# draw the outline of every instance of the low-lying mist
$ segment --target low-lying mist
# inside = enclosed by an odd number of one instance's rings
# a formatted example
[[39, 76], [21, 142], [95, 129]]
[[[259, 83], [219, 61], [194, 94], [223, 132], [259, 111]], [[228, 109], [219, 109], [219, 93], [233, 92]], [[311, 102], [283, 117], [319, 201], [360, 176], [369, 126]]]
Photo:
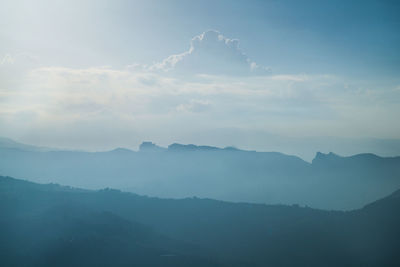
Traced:
[[92, 189], [113, 188], [145, 195], [166, 198], [202, 197], [228, 201], [273, 204], [295, 204], [323, 209], [347, 210], [359, 208], [391, 193], [400, 186], [400, 157], [385, 158], [370, 154], [361, 154], [348, 157], [342, 157], [331, 153], [327, 154], [317, 153], [311, 164], [297, 157], [274, 152], [245, 151], [230, 147], [222, 149], [216, 147], [174, 144], [165, 149], [150, 142], [144, 142], [138, 151], [119, 149], [103, 152], [52, 151], [21, 146], [20, 147], [0, 147], [0, 166], [1, 174], [43, 183], [58, 183], [71, 186]]

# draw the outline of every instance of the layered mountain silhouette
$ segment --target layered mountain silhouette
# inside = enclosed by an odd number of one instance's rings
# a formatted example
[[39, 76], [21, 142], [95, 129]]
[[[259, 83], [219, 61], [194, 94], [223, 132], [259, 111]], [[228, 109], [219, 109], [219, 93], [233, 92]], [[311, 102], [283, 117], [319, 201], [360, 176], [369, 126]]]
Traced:
[[152, 198], [110, 189], [94, 191], [78, 189], [51, 184], [38, 184], [8, 177], [0, 177], [0, 266], [7, 266], [281, 266], [400, 266], [400, 214], [400, 190], [359, 210], [343, 212], [339, 211], [325, 211], [294, 206], [233, 203], [200, 198], [172, 199]]
[[384, 197], [400, 186], [400, 157], [383, 158], [372, 154], [361, 154], [348, 157], [342, 157], [332, 153], [327, 154], [317, 153], [311, 164], [297, 157], [275, 152], [267, 152], [245, 151], [231, 147], [223, 148], [204, 146], [173, 144], [166, 148], [160, 147], [150, 142], [144, 142], [137, 151], [120, 148], [105, 152], [56, 151], [27, 148], [16, 143], [13, 147], [9, 141], [7, 146], [0, 145], [0, 174], [43, 183], [54, 182], [71, 186], [92, 189], [98, 189], [109, 187], [144, 195], [168, 198], [182, 198], [194, 196], [236, 202], [279, 204], [296, 204], [324, 209], [347, 210], [359, 208], [368, 203]]

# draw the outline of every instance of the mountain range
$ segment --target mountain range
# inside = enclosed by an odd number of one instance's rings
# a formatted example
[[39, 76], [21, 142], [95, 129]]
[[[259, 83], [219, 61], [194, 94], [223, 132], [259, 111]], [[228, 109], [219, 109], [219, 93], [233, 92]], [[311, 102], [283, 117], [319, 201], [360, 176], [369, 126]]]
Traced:
[[307, 162], [298, 157], [275, 152], [246, 151], [231, 147], [223, 148], [204, 146], [173, 144], [166, 148], [160, 147], [150, 142], [144, 142], [138, 151], [120, 148], [104, 152], [93, 152], [54, 150], [34, 147], [11, 142], [0, 142], [0, 174], [42, 183], [58, 183], [71, 186], [97, 190], [108, 187], [150, 196], [168, 198], [184, 198], [193, 196], [235, 202], [298, 205], [322, 209], [339, 210], [358, 209], [370, 202], [375, 201], [389, 194], [396, 188], [400, 188], [400, 157], [380, 157], [373, 154], [360, 154], [348, 157], [344, 157], [331, 153], [325, 154], [318, 152], [312, 162]]

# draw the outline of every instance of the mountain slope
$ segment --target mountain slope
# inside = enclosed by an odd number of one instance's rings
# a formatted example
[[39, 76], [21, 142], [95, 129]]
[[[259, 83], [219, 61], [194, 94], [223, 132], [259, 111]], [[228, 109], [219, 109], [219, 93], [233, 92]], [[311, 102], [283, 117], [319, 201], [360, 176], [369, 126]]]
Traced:
[[158, 233], [148, 226], [129, 220], [110, 212], [84, 204], [81, 200], [82, 196], [96, 194], [94, 192], [55, 185], [40, 185], [16, 180], [6, 177], [0, 177], [0, 208], [2, 215], [0, 219], [0, 266], [141, 266], [226, 266], [213, 258], [213, 254], [208, 252], [208, 259], [201, 255], [204, 251], [200, 247], [166, 237]]
[[[159, 259], [161, 255], [181, 255], [172, 266], [179, 266], [187, 261], [194, 262], [200, 266], [220, 266], [224, 263], [228, 266], [294, 266], [397, 266], [400, 262], [400, 234], [398, 227], [400, 220], [398, 213], [400, 206], [399, 191], [362, 209], [350, 212], [338, 212], [317, 210], [295, 206], [271, 206], [255, 204], [233, 203], [194, 198], [180, 200], [149, 198], [109, 189], [98, 191], [79, 190], [52, 185], [40, 185], [5, 177], [0, 177], [0, 207], [3, 215], [0, 220], [2, 232], [1, 251], [14, 252], [11, 240], [18, 240], [8, 235], [14, 232], [39, 233], [48, 237], [56, 236], [58, 240], [68, 240], [73, 236], [78, 243], [59, 242], [57, 254], [52, 250], [40, 256], [50, 259], [71, 255], [89, 244], [95, 244], [96, 252], [85, 254], [88, 262], [92, 262], [99, 251], [103, 251], [104, 257], [118, 257], [124, 262], [131, 262], [130, 254], [149, 255], [143, 258], [152, 266], [159, 266], [149, 260]], [[22, 236], [16, 248], [29, 250], [29, 241], [39, 245], [37, 249], [42, 249], [37, 234]], [[34, 259], [25, 255], [24, 259]]]

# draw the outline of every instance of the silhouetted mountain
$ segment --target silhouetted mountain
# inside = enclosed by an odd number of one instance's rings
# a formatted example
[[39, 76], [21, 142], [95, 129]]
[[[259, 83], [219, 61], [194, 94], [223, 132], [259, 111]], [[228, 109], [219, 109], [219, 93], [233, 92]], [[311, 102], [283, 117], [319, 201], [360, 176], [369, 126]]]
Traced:
[[175, 143], [168, 146], [168, 148], [169, 151], [179, 151], [183, 152], [190, 151], [212, 151], [221, 150], [220, 148], [209, 146], [197, 146], [192, 144], [186, 145]]
[[323, 166], [323, 167], [327, 166], [343, 168], [343, 167], [364, 168], [369, 168], [374, 167], [378, 165], [390, 167], [397, 166], [400, 157], [385, 157], [387, 158], [380, 157], [374, 154], [368, 153], [360, 154], [348, 157], [342, 157], [331, 152], [328, 154], [324, 154], [320, 152], [317, 152], [316, 157], [312, 160], [313, 165], [318, 166]]
[[134, 153], [134, 151], [124, 148], [117, 148], [108, 152], [111, 152], [109, 153], [121, 154], [125, 154]]
[[151, 142], [142, 142], [142, 143], [139, 147], [139, 151], [142, 152], [156, 152], [165, 151], [166, 149], [162, 147], [158, 146], [155, 144]]
[[400, 232], [399, 228], [400, 190], [361, 209], [349, 212], [324, 211], [294, 206], [231, 203], [207, 199], [191, 198], [178, 200], [151, 198], [109, 189], [92, 191], [64, 187], [52, 184], [42, 185], [0, 176], [0, 259], [1, 266], [119, 266], [123, 265], [156, 266], [400, 266]]
[[297, 157], [274, 152], [265, 152], [247, 151], [231, 148], [220, 148], [204, 146], [173, 144], [166, 149], [149, 142], [143, 142], [138, 152], [121, 148], [105, 152], [53, 151], [42, 152], [12, 148], [0, 148], [0, 174], [45, 183], [54, 182], [83, 188], [96, 189], [110, 187], [145, 195], [172, 198], [181, 198], [194, 196], [210, 198], [228, 201], [275, 204], [297, 204], [326, 209], [355, 209], [389, 194], [394, 188], [400, 188], [400, 157], [384, 158], [371, 154], [362, 154], [349, 157], [341, 157], [332, 153], [326, 154], [318, 153], [311, 164]]

